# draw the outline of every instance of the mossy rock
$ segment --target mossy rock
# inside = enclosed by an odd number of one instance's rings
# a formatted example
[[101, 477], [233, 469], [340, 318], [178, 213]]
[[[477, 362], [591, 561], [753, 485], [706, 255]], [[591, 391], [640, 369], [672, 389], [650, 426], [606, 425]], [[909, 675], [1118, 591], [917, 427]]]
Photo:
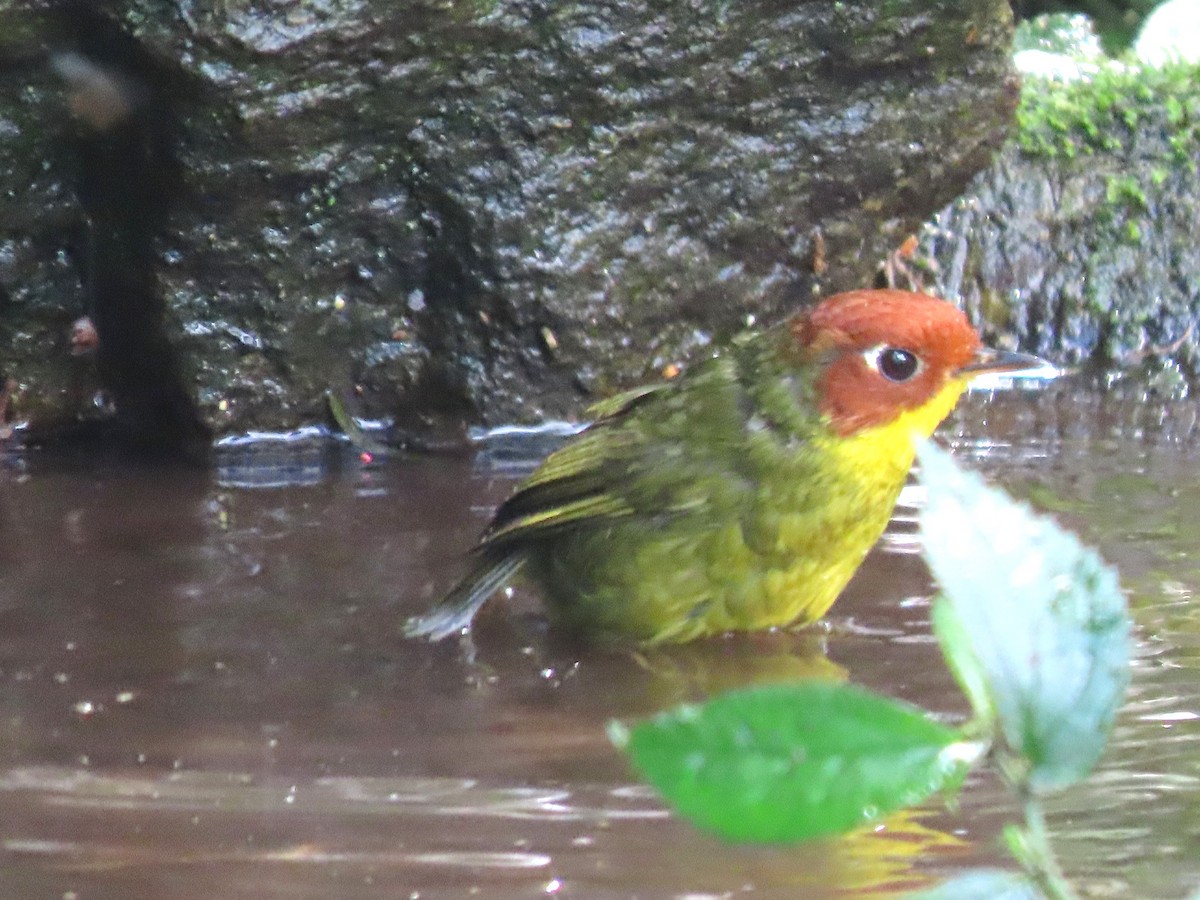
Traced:
[[1200, 188], [1200, 67], [1180, 65], [1157, 68], [1126, 61], [1106, 61], [1085, 77], [1069, 81], [1040, 78], [1027, 79], [1018, 113], [1019, 131], [993, 166], [969, 190], [934, 219], [923, 240], [929, 285], [950, 295], [964, 295], [994, 340], [1017, 344], [1068, 365], [1085, 364], [1112, 371], [1146, 370], [1171, 392], [1200, 376], [1200, 331], [1195, 325], [1200, 309]]

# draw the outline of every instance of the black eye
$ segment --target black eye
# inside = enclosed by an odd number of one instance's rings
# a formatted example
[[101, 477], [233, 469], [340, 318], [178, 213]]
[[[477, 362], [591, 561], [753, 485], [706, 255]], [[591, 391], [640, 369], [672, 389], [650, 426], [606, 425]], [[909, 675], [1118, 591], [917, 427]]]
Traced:
[[875, 362], [878, 371], [887, 379], [894, 382], [904, 382], [912, 378], [920, 368], [920, 360], [915, 354], [905, 349], [894, 347], [883, 347], [878, 352]]

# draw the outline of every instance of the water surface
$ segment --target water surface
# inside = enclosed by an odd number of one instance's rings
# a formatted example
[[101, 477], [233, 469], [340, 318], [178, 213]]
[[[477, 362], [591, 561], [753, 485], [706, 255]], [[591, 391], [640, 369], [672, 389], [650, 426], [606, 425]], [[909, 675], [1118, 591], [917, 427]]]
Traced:
[[[936, 802], [848, 838], [792, 848], [737, 848], [701, 834], [669, 815], [606, 742], [604, 724], [752, 681], [807, 676], [850, 679], [955, 719], [967, 711], [929, 635], [929, 576], [919, 558], [909, 504], [820, 630], [735, 638], [642, 653], [571, 646], [544, 629], [533, 597], [521, 594], [486, 618], [472, 647], [405, 642], [398, 625], [448, 587], [493, 506], [511, 490], [523, 463], [497, 451], [478, 458], [400, 458], [366, 463], [345, 449], [314, 442], [286, 448], [227, 448], [212, 472], [149, 469], [27, 455], [0, 469], [0, 853], [0, 897], [105, 898], [682, 897], [884, 895], [921, 886], [972, 865], [1003, 862], [997, 834], [1014, 809], [991, 778], [974, 777], [953, 812]], [[1194, 439], [1198, 406], [1109, 399], [1064, 387], [970, 398], [944, 432], [947, 443], [990, 478], [1058, 515], [1121, 567], [1138, 626], [1132, 691], [1097, 777], [1052, 803], [1052, 823], [1065, 866], [1092, 894], [1179, 897], [1200, 884], [1200, 615], [1192, 600], [1200, 581], [1200, 477]]]

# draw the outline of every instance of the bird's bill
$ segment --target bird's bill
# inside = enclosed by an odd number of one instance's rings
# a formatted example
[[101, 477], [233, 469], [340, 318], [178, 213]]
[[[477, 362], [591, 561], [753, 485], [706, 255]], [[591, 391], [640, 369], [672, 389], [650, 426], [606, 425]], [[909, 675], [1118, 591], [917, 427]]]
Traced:
[[1029, 354], [986, 347], [981, 347], [970, 362], [957, 370], [955, 374], [960, 377], [973, 378], [980, 375], [991, 373], [1013, 373], [1040, 370], [1047, 373], [1057, 371], [1053, 365], [1039, 357]]

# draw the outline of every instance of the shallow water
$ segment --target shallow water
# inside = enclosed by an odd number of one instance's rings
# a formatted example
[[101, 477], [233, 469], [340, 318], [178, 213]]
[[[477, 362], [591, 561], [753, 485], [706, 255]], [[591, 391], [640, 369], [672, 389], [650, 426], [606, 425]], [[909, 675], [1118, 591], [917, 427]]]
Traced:
[[[106, 898], [640, 897], [821, 896], [899, 892], [978, 864], [1003, 863], [997, 835], [1013, 808], [990, 778], [973, 778], [953, 812], [935, 803], [848, 838], [793, 848], [737, 848], [703, 835], [669, 815], [606, 742], [604, 724], [753, 680], [811, 675], [852, 680], [955, 718], [966, 711], [928, 633], [929, 581], [913, 538], [912, 507], [902, 507], [892, 530], [834, 609], [831, 629], [720, 640], [643, 653], [573, 647], [546, 633], [528, 595], [489, 616], [472, 648], [404, 642], [398, 624], [450, 586], [461, 554], [521, 472], [521, 461], [497, 451], [477, 459], [399, 459], [366, 464], [346, 451], [313, 443], [284, 448], [228, 448], [212, 472], [132, 469], [27, 456], [0, 470], [0, 823], [0, 897]], [[1120, 566], [1134, 607], [1138, 644], [1131, 694], [1098, 775], [1052, 803], [1052, 824], [1065, 867], [1089, 894], [1178, 897], [1200, 884], [1200, 613], [1191, 600], [1200, 583], [1200, 497], [1195, 404], [1158, 405], [1080, 394], [1064, 387], [969, 398], [944, 433], [949, 444], [991, 478], [1057, 514]]]

